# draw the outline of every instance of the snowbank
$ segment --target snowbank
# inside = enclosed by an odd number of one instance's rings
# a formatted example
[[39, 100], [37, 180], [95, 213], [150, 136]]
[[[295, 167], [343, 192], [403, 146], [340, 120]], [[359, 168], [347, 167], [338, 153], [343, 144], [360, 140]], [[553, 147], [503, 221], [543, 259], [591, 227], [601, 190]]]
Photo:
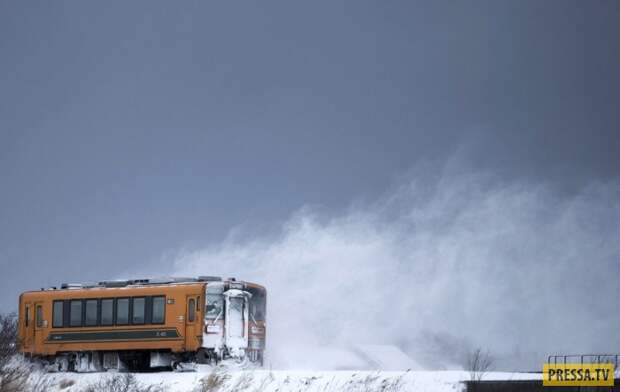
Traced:
[[[462, 371], [387, 371], [383, 372], [361, 371], [280, 371], [258, 370], [235, 370], [202, 366], [195, 372], [187, 373], [161, 372], [153, 373], [137, 373], [130, 375], [139, 388], [134, 391], [198, 392], [217, 391], [224, 392], [241, 391], [260, 392], [279, 392], [294, 391], [298, 392], [341, 391], [353, 392], [360, 391], [368, 392], [373, 391], [414, 391], [453, 392], [465, 390], [462, 381], [469, 380], [469, 373]], [[76, 374], [72, 373], [31, 375], [31, 380], [40, 382], [42, 376], [46, 381], [45, 391], [84, 392], [96, 391], [102, 389], [93, 389], [92, 385], [104, 386], [109, 379], [128, 377], [126, 374], [104, 373]], [[488, 373], [484, 379], [506, 380], [525, 379], [540, 379], [540, 374], [512, 373]]]

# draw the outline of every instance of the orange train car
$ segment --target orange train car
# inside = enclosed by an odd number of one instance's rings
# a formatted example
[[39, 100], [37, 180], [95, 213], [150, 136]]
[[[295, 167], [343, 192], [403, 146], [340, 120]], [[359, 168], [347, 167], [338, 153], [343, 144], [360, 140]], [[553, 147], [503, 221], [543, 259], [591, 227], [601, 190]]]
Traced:
[[22, 293], [19, 300], [19, 334], [22, 353], [41, 361], [54, 370], [65, 371], [102, 371], [112, 369], [143, 369], [151, 367], [184, 367], [188, 362], [208, 363], [230, 358], [240, 361], [249, 361], [262, 364], [264, 355], [266, 332], [266, 289], [260, 285], [231, 278], [226, 280], [216, 277], [143, 279], [120, 281], [106, 281], [93, 284], [64, 284], [58, 287]]

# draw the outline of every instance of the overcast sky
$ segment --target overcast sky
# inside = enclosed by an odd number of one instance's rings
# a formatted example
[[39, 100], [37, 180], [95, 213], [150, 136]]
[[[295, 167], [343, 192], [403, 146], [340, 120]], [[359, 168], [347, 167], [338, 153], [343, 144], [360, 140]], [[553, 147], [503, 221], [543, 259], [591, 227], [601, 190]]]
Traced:
[[244, 225], [262, 230], [278, 224], [305, 205], [320, 206], [326, 213], [343, 211], [355, 200], [376, 198], [422, 161], [442, 162], [465, 148], [476, 170], [491, 170], [509, 180], [547, 184], [568, 193], [590, 181], [612, 179], [620, 174], [620, 1], [425, 1], [203, 1], [171, 2], [145, 1], [0, 1], [0, 9], [0, 310], [15, 309], [19, 292], [67, 281], [90, 281], [117, 277], [131, 266], [157, 265], [165, 253], [219, 242], [233, 227]]

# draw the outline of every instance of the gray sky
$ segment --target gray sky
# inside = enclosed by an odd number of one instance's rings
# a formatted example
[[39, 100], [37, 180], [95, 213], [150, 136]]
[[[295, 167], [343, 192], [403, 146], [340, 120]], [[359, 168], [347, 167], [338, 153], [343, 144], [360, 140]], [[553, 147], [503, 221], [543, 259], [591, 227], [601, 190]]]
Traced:
[[328, 212], [344, 210], [354, 199], [376, 197], [422, 160], [446, 160], [464, 146], [471, 146], [472, 166], [501, 173], [505, 178], [551, 184], [568, 192], [587, 181], [611, 179], [620, 173], [620, 146], [620, 3], [616, 1], [529, 1], [447, 2], [363, 1], [160, 2], [4, 1], [0, 1], [0, 274], [0, 309], [14, 309], [19, 291], [67, 281], [96, 280], [118, 276], [130, 267], [158, 263], [166, 251], [218, 242], [236, 225], [268, 226], [283, 221], [303, 205], [319, 205]]

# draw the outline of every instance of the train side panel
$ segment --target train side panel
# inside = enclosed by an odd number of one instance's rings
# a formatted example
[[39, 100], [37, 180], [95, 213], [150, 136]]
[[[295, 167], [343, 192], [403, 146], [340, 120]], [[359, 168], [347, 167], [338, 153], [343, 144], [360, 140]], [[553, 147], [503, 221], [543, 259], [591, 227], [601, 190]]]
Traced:
[[[182, 352], [195, 351], [201, 347], [204, 324], [205, 283], [193, 283], [189, 284], [133, 286], [118, 288], [98, 288], [59, 290], [49, 290], [25, 293], [20, 296], [19, 311], [19, 332], [23, 353], [39, 356], [49, 356], [65, 352], [95, 351], [150, 350], [169, 350], [173, 352]], [[159, 301], [163, 296], [164, 306], [163, 323], [147, 322], [153, 318], [155, 297]], [[104, 301], [108, 305], [113, 303], [115, 316], [112, 325], [102, 323], [102, 308]], [[144, 323], [133, 323], [132, 307], [135, 302], [137, 310], [144, 309]], [[127, 312], [130, 319], [120, 324], [116, 318], [117, 307], [129, 307]], [[69, 320], [67, 315], [81, 312], [80, 323], [73, 319]], [[93, 303], [97, 304], [96, 322], [88, 312], [93, 309]], [[58, 313], [54, 320], [54, 306]], [[65, 309], [72, 306], [73, 313]], [[77, 300], [82, 300], [81, 306]]]

